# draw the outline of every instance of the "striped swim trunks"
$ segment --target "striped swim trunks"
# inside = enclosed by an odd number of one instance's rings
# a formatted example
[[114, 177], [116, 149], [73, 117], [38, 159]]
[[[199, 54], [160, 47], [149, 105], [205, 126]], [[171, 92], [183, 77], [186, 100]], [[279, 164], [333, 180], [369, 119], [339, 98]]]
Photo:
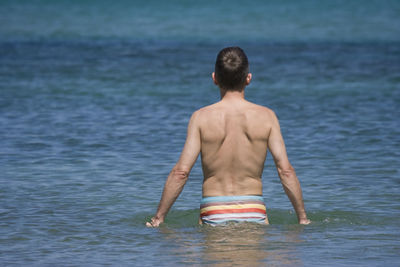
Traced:
[[203, 223], [212, 225], [230, 222], [253, 222], [265, 224], [266, 216], [266, 208], [262, 196], [252, 195], [245, 195], [243, 196], [226, 196], [206, 197], [202, 198], [200, 208], [200, 218]]

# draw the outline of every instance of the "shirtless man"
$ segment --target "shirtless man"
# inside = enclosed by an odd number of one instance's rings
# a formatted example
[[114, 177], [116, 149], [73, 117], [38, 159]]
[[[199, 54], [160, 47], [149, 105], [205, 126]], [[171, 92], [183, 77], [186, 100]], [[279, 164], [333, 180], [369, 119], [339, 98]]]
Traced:
[[218, 54], [212, 79], [220, 90], [221, 100], [214, 104], [200, 109], [193, 113], [188, 126], [187, 137], [181, 156], [167, 178], [157, 212], [150, 222], [145, 223], [149, 227], [158, 227], [164, 220], [169, 210], [181, 192], [188, 178], [190, 172], [200, 152], [204, 177], [200, 210], [200, 223], [211, 224], [217, 224], [229, 221], [247, 221], [268, 224], [265, 205], [262, 198], [262, 182], [261, 178], [268, 149], [271, 152], [283, 187], [295, 210], [300, 224], [309, 224], [304, 206], [300, 184], [295, 172], [288, 159], [278, 120], [275, 114], [271, 109], [248, 102], [244, 97], [244, 89], [250, 83], [252, 76], [249, 72], [248, 60], [243, 50], [238, 47], [229, 47], [222, 50]]

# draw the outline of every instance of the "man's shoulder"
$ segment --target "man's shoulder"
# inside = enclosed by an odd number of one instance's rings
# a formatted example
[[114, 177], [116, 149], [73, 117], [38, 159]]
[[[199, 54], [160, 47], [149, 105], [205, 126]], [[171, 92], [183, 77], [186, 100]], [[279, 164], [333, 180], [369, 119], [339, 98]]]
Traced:
[[209, 115], [210, 109], [209, 107], [212, 105], [210, 105], [198, 109], [193, 112], [191, 116], [191, 121], [196, 122], [200, 122], [198, 121], [202, 120], [205, 116], [206, 118], [208, 113]]
[[198, 117], [210, 115], [209, 114], [212, 112], [216, 111], [218, 108], [218, 103], [216, 103], [200, 108], [193, 113], [193, 115]]
[[215, 120], [222, 111], [224, 109], [217, 103], [212, 104], [207, 106], [205, 106], [194, 111], [191, 117], [191, 121], [195, 124], [200, 126], [209, 124], [211, 121], [215, 121]]
[[275, 116], [275, 112], [270, 108], [262, 105], [256, 104], [252, 102], [248, 102], [249, 104], [250, 109], [255, 111], [256, 112], [265, 116], [265, 115], [270, 116]]

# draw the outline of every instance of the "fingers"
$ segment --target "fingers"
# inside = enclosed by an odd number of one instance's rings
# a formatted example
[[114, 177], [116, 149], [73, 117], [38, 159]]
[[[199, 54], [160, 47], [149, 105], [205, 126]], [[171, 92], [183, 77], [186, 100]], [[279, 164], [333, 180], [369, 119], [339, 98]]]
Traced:
[[150, 222], [146, 222], [146, 227], [159, 227], [159, 225], [163, 222], [154, 218], [152, 218]]
[[159, 225], [159, 223], [150, 222], [146, 222], [146, 227], [151, 227], [152, 228], [160, 226]]

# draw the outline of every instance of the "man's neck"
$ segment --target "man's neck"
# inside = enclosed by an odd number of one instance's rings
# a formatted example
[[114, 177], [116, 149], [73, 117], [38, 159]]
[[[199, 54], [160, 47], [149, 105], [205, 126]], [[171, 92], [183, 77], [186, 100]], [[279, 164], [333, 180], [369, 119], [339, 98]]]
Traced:
[[244, 90], [240, 91], [234, 91], [220, 90], [221, 100], [237, 100], [244, 99], [245, 97]]

